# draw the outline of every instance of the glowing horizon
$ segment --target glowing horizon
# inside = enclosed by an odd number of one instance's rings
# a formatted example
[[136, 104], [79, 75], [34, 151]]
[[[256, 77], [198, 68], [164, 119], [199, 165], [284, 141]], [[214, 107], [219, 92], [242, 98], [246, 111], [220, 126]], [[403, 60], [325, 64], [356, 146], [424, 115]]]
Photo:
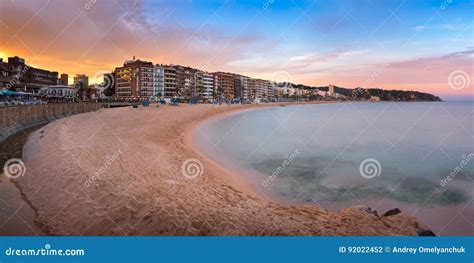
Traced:
[[246, 1], [204, 1], [196, 2], [150, 1], [27, 1], [17, 0], [0, 2], [0, 57], [18, 56], [25, 58], [27, 64], [69, 75], [70, 82], [76, 74], [88, 74], [91, 83], [98, 82], [93, 78], [98, 72], [111, 71], [133, 57], [159, 64], [178, 64], [208, 71], [226, 71], [264, 79], [272, 79], [282, 71], [290, 82], [314, 86], [336, 85], [351, 88], [357, 87], [410, 90], [431, 93], [444, 99], [474, 100], [474, 52], [473, 1], [410, 1], [360, 1], [356, 3], [341, 0], [324, 3], [316, 1], [297, 1], [291, 2], [272, 0], [253, 3]]

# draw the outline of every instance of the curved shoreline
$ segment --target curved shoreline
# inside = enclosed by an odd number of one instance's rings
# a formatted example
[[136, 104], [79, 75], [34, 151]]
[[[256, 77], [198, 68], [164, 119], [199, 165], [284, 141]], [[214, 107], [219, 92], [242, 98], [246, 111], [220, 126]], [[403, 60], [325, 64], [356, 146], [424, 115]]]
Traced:
[[[194, 150], [201, 158], [211, 163], [226, 173], [230, 177], [236, 179], [236, 183], [241, 184], [246, 193], [257, 196], [259, 198], [284, 205], [288, 204], [290, 201], [295, 205], [304, 205], [305, 203], [294, 200], [289, 200], [277, 195], [269, 195], [269, 193], [263, 194], [258, 188], [258, 187], [249, 181], [251, 177], [268, 176], [259, 172], [248, 169], [244, 169], [240, 167], [236, 169], [225, 167], [224, 162], [213, 160], [211, 155], [208, 155], [202, 151], [196, 142], [196, 138], [194, 137], [197, 132], [198, 127], [206, 123], [215, 122], [226, 118], [232, 115], [240, 114], [247, 112], [258, 110], [262, 110], [280, 106], [281, 105], [285, 105], [285, 103], [279, 103], [276, 105], [266, 105], [249, 107], [244, 109], [231, 111], [219, 114], [205, 119], [194, 125], [187, 133], [185, 137], [186, 138], [186, 142], [190, 148]], [[286, 105], [324, 104], [335, 103], [331, 101], [326, 102], [300, 104], [290, 103]], [[230, 159], [226, 159], [225, 163], [232, 162]], [[242, 174], [249, 175], [251, 176], [242, 176]]]
[[[134, 109], [130, 108], [109, 109], [70, 117], [49, 124], [32, 135], [25, 146], [23, 155], [28, 173], [17, 182], [30, 202], [38, 211], [37, 220], [47, 228], [48, 232], [57, 235], [249, 235], [253, 236], [268, 235], [417, 235], [417, 230], [428, 230], [413, 217], [401, 213], [390, 216], [377, 216], [362, 207], [354, 207], [343, 209], [337, 214], [313, 205], [287, 206], [264, 200], [218, 164], [204, 156], [189, 142], [190, 134], [199, 122], [224, 113], [260, 106], [248, 106], [181, 105], [177, 107], [165, 106]], [[182, 164], [198, 155], [204, 167], [203, 175], [191, 179], [182, 175]]]
[[212, 159], [201, 151], [197, 145], [194, 136], [198, 127], [206, 122], [211, 122], [220, 120], [225, 118], [233, 114], [237, 114], [241, 113], [245, 111], [250, 111], [266, 109], [280, 105], [281, 104], [268, 106], [268, 105], [261, 106], [257, 106], [253, 105], [250, 107], [246, 107], [242, 109], [229, 111], [206, 118], [194, 124], [185, 135], [185, 141], [188, 147], [194, 151], [200, 158], [198, 159], [211, 163], [213, 167], [215, 167], [222, 171], [225, 175], [235, 179], [235, 183], [240, 185], [242, 190], [246, 193], [266, 200], [266, 196], [263, 196], [253, 189], [252, 188], [249, 182], [245, 181], [241, 176], [237, 176], [237, 171], [230, 170], [220, 163]]

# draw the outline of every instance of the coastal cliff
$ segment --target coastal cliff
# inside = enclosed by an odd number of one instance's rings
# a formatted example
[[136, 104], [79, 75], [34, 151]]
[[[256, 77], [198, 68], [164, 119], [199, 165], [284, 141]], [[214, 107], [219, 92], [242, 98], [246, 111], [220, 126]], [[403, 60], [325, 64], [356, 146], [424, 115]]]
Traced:
[[[247, 235], [254, 236], [277, 235], [425, 235], [430, 230], [414, 217], [395, 210], [389, 213], [380, 215], [366, 207], [350, 207], [337, 212], [332, 212], [314, 205], [287, 206], [267, 199], [257, 194], [239, 177], [197, 152], [190, 140], [190, 134], [199, 122], [216, 115], [260, 106], [254, 105], [216, 106], [212, 105], [181, 105], [177, 107], [168, 106], [141, 108], [103, 109], [97, 112], [81, 114], [59, 120], [49, 124], [32, 134], [24, 147], [23, 158], [27, 168], [26, 174], [17, 180], [17, 184], [37, 213], [36, 221], [50, 234], [55, 235]], [[183, 176], [184, 163], [189, 160], [198, 160], [201, 170], [194, 176]]]

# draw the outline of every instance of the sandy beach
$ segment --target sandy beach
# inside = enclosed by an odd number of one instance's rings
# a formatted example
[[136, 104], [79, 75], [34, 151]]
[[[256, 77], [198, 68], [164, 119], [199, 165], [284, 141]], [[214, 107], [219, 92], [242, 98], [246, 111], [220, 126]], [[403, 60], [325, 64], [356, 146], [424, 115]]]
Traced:
[[[417, 235], [417, 230], [429, 229], [415, 218], [402, 213], [390, 216], [377, 216], [360, 207], [345, 208], [338, 212], [331, 212], [314, 205], [287, 206], [259, 197], [239, 175], [230, 172], [197, 151], [190, 135], [198, 123], [223, 114], [239, 110], [262, 107], [257, 105], [194, 105], [152, 107], [103, 109], [96, 112], [80, 114], [53, 122], [32, 133], [23, 149], [23, 157], [27, 170], [26, 174], [17, 181], [17, 185], [37, 213], [35, 222], [51, 235], [297, 235]], [[187, 170], [182, 165], [191, 162], [198, 165]]]

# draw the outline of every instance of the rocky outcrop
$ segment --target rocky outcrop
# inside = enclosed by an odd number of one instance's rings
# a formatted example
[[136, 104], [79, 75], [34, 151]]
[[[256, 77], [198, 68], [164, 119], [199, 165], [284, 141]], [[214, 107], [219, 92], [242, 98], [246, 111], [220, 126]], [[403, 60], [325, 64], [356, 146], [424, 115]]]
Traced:
[[391, 216], [396, 215], [401, 213], [401, 211], [397, 208], [393, 208], [395, 209], [392, 209], [388, 211], [384, 214], [382, 215], [385, 216]]

